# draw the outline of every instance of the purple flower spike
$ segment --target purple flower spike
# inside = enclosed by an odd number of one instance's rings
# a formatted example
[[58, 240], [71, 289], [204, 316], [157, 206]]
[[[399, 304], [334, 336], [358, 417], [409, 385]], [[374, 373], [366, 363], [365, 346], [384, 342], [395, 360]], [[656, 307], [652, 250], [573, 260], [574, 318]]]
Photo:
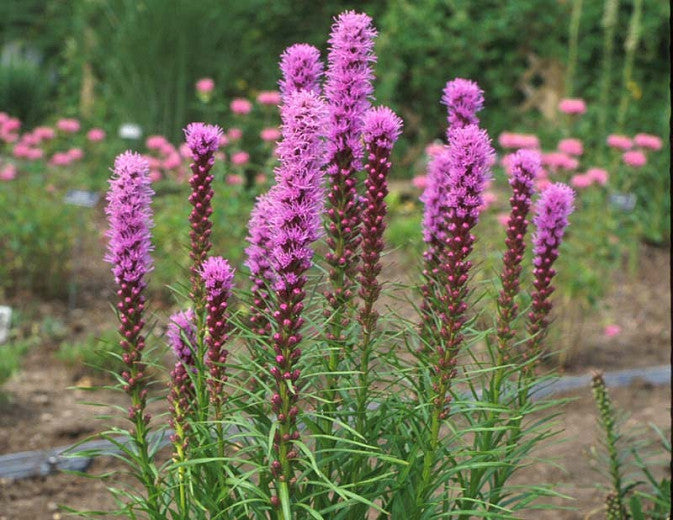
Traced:
[[248, 226], [249, 232], [247, 239], [250, 245], [245, 250], [247, 257], [245, 264], [250, 270], [250, 279], [252, 283], [252, 289], [253, 303], [250, 320], [254, 331], [261, 336], [266, 337], [270, 330], [270, 324], [267, 319], [270, 294], [269, 290], [272, 285], [274, 279], [270, 256], [271, 252], [270, 246], [271, 231], [268, 218], [272, 210], [269, 199], [271, 195], [267, 193], [258, 197], [252, 211]]
[[206, 361], [210, 376], [207, 381], [210, 393], [210, 401], [215, 407], [215, 414], [219, 416], [219, 409], [222, 402], [225, 398], [223, 391], [223, 384], [226, 380], [225, 368], [228, 352], [224, 347], [231, 326], [227, 314], [227, 304], [233, 285], [234, 271], [226, 260], [220, 257], [209, 257], [203, 263], [201, 273], [205, 288], [206, 296], [206, 309], [207, 313], [206, 324], [208, 332], [206, 339], [207, 350]]
[[531, 337], [528, 343], [528, 351], [531, 356], [539, 354], [542, 341], [546, 332], [548, 324], [548, 316], [552, 307], [550, 297], [554, 290], [551, 282], [556, 273], [552, 266], [558, 256], [558, 249], [561, 244], [565, 230], [568, 224], [568, 218], [574, 209], [574, 192], [569, 186], [556, 182], [543, 191], [535, 207], [535, 216], [533, 221], [536, 228], [533, 238], [534, 266], [534, 284], [535, 290], [532, 295], [532, 309], [528, 316], [529, 322], [528, 331]]
[[190, 232], [191, 245], [190, 252], [190, 257], [192, 261], [190, 281], [192, 290], [191, 294], [197, 316], [202, 315], [204, 300], [203, 289], [199, 273], [202, 264], [211, 248], [211, 233], [212, 223], [210, 219], [213, 210], [211, 202], [213, 197], [211, 169], [214, 163], [214, 155], [218, 148], [222, 132], [219, 127], [200, 123], [190, 123], [185, 130], [186, 141], [195, 161], [191, 165], [192, 175], [189, 182], [192, 190], [189, 200], [193, 207], [189, 217], [191, 227]]
[[176, 448], [175, 455], [185, 452], [189, 443], [189, 423], [187, 419], [192, 410], [195, 392], [194, 386], [189, 371], [195, 371], [193, 350], [196, 346], [196, 314], [189, 308], [187, 311], [179, 312], [170, 317], [166, 334], [169, 344], [179, 358], [171, 372], [170, 390], [168, 395], [169, 409], [171, 416], [169, 423], [176, 433], [171, 437]]
[[388, 193], [387, 179], [391, 166], [391, 154], [393, 146], [401, 133], [402, 121], [393, 111], [386, 107], [377, 107], [366, 111], [363, 121], [363, 136], [368, 156], [366, 169], [367, 175], [365, 181], [366, 195], [363, 216], [362, 239], [362, 264], [360, 270], [360, 292], [364, 305], [360, 313], [360, 321], [370, 335], [376, 326], [377, 316], [373, 308], [380, 292], [380, 285], [376, 279], [381, 269], [380, 256], [384, 246], [383, 235], [386, 226], [385, 219], [387, 212], [385, 197]]
[[320, 60], [320, 51], [312, 45], [304, 44], [294, 44], [286, 49], [281, 56], [280, 68], [282, 74], [282, 78], [279, 82], [280, 92], [284, 100], [290, 93], [301, 90], [306, 90], [317, 94], [321, 93], [320, 83], [325, 68]]
[[[456, 78], [446, 84], [441, 101], [448, 108], [448, 119], [449, 129], [453, 128], [462, 127], [472, 124], [478, 124], [479, 120], [475, 114], [483, 108], [484, 101], [483, 92], [475, 82], [460, 78]], [[447, 130], [447, 138], [449, 131]]]
[[324, 102], [313, 93], [306, 91], [299, 91], [289, 95], [281, 109], [283, 139], [278, 146], [280, 165], [276, 170], [276, 184], [268, 195], [271, 266], [275, 274], [274, 286], [276, 298], [271, 314], [275, 323], [273, 339], [275, 362], [270, 372], [276, 383], [275, 393], [270, 400], [279, 425], [273, 442], [277, 457], [271, 465], [273, 476], [291, 483], [293, 478], [292, 461], [299, 455], [292, 443], [300, 437], [296, 427], [298, 392], [297, 381], [301, 373], [295, 366], [300, 356], [301, 329], [304, 320], [301, 316], [305, 294], [306, 270], [311, 266], [313, 254], [311, 245], [320, 235], [323, 201], [323, 179], [324, 151], [322, 139], [328, 114]]
[[196, 345], [196, 316], [192, 309], [173, 314], [170, 318], [166, 333], [169, 345], [170, 345], [179, 361], [188, 366], [194, 366], [194, 361], [193, 350]]
[[332, 309], [325, 309], [326, 315], [334, 316], [327, 338], [340, 343], [344, 341], [342, 330], [349, 322], [345, 309], [352, 298], [358, 270], [358, 250], [361, 238], [359, 232], [361, 216], [360, 199], [357, 192], [357, 171], [361, 169], [363, 150], [361, 139], [363, 116], [369, 106], [373, 91], [373, 64], [376, 59], [373, 50], [376, 31], [369, 16], [348, 10], [335, 19], [329, 41], [328, 69], [326, 76], [325, 93], [329, 106], [328, 153], [328, 167], [327, 172], [329, 177], [327, 243], [329, 250], [325, 257], [330, 266], [331, 291], [326, 291], [325, 296]]
[[528, 215], [534, 190], [534, 181], [541, 169], [541, 156], [539, 152], [531, 150], [519, 150], [513, 155], [511, 163], [509, 183], [512, 187], [513, 193], [510, 199], [511, 211], [507, 224], [506, 237], [506, 250], [503, 257], [503, 270], [500, 276], [502, 287], [498, 300], [498, 307], [499, 311], [497, 333], [499, 349], [502, 362], [506, 362], [509, 354], [509, 341], [515, 336], [510, 326], [518, 314], [518, 307], [514, 300], [519, 292], [521, 265], [525, 250], [525, 238], [528, 226]]
[[145, 299], [143, 292], [146, 286], [145, 276], [152, 268], [150, 253], [152, 249], [151, 240], [152, 215], [150, 207], [153, 192], [150, 186], [148, 163], [138, 153], [126, 152], [116, 158], [107, 198], [106, 212], [109, 224], [107, 235], [109, 239], [108, 250], [104, 260], [113, 264], [112, 270], [119, 288], [117, 292], [118, 300], [117, 308], [120, 321], [119, 331], [122, 338], [120, 344], [124, 352], [123, 359], [126, 368], [121, 375], [125, 382], [124, 389], [131, 397], [132, 404], [129, 410], [129, 418], [138, 426], [149, 423], [149, 416], [144, 414], [147, 391], [144, 387], [144, 364], [142, 360], [142, 352], [145, 346], [145, 340], [142, 330], [144, 326], [143, 312], [145, 307]]
[[[471, 232], [478, 220], [484, 186], [489, 177], [494, 154], [488, 134], [474, 125], [451, 129], [449, 144], [436, 155], [429, 168], [431, 195], [425, 198], [427, 204], [435, 204], [433, 208], [426, 208], [425, 223], [425, 234], [428, 245], [425, 255], [426, 263], [424, 273], [427, 281], [422, 288], [424, 299], [421, 309], [423, 322], [422, 331], [424, 338], [433, 349], [432, 355], [435, 359], [433, 388], [436, 394], [433, 402], [439, 419], [447, 418], [451, 381], [455, 374], [456, 358], [463, 340], [462, 331], [465, 320], [468, 275], [472, 264], [468, 257], [472, 250], [475, 239]], [[441, 321], [441, 327], [436, 324], [437, 318]]]

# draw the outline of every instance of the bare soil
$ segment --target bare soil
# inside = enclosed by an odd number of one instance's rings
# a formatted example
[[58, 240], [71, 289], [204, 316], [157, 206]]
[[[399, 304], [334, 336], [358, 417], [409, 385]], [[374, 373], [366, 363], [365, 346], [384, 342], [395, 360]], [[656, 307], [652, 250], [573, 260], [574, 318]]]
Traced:
[[[614, 273], [612, 289], [599, 312], [583, 316], [582, 342], [575, 350], [565, 371], [570, 374], [586, 374], [593, 368], [608, 371], [670, 363], [671, 340], [670, 250], [643, 246], [640, 264], [635, 276], [621, 271]], [[124, 396], [110, 391], [98, 391], [93, 394], [82, 388], [105, 382], [79, 368], [67, 367], [54, 357], [56, 345], [47, 343], [33, 349], [24, 359], [22, 370], [3, 386], [5, 401], [0, 403], [0, 454], [56, 447], [72, 443], [111, 426], [94, 416], [112, 412], [112, 407], [93, 408], [81, 402], [92, 401], [126, 406]], [[536, 465], [522, 470], [518, 478], [522, 482], [550, 482], [557, 486], [557, 491], [571, 497], [571, 501], [554, 501], [575, 509], [527, 515], [531, 519], [587, 519], [604, 517], [603, 502], [605, 492], [596, 487], [609, 481], [597, 472], [591, 454], [599, 444], [594, 405], [589, 388], [568, 394], [576, 399], [563, 413], [560, 426], [565, 430], [556, 443], [551, 443], [538, 453], [539, 457], [556, 459], [560, 465]], [[78, 509], [107, 509], [114, 506], [114, 500], [106, 490], [106, 482], [64, 474], [45, 477], [13, 481], [0, 481], [0, 520], [56, 519], [65, 517], [61, 504]], [[61, 303], [42, 302], [40, 314], [61, 316], [68, 325], [73, 338], [96, 332], [105, 324], [111, 324], [111, 288], [107, 282], [107, 267], [93, 264], [83, 267], [88, 286], [82, 288], [80, 305], [84, 310], [67, 315]], [[655, 387], [639, 382], [628, 388], [613, 389], [611, 393], [616, 405], [630, 414], [629, 425], [642, 426], [653, 423], [671, 435], [671, 386]], [[405, 267], [400, 256], [389, 255], [384, 271], [389, 279], [405, 282]], [[89, 472], [96, 474], [120, 468], [119, 463], [108, 457], [95, 460]], [[602, 331], [607, 323], [618, 323], [623, 331], [617, 336], [608, 339]], [[662, 476], [669, 470], [666, 455], [661, 453], [662, 464], [655, 470]]]

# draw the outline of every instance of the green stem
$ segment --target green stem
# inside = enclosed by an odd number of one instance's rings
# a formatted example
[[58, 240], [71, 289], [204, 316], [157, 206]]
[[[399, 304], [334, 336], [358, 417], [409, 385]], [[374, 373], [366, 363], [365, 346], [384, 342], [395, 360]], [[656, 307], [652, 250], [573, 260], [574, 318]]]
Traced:
[[638, 46], [641, 34], [641, 21], [643, 2], [642, 0], [634, 0], [633, 9], [629, 24], [628, 34], [624, 44], [625, 52], [625, 58], [623, 72], [623, 79], [622, 92], [618, 112], [618, 118], [617, 125], [619, 132], [623, 131], [629, 103], [632, 94], [633, 82], [632, 76], [636, 50]]
[[572, 97], [574, 89], [574, 78], [578, 57], [578, 47], [579, 31], [582, 12], [582, 6], [583, 0], [573, 0], [569, 30], [569, 39], [568, 62], [565, 81], [566, 97]]
[[619, 4], [619, 0], [605, 0], [603, 17], [601, 23], [604, 31], [603, 40], [603, 57], [600, 93], [601, 104], [599, 116], [599, 134], [600, 138], [604, 138], [607, 131], [607, 114], [611, 107], [610, 100], [610, 88], [612, 84], [612, 69], [614, 49], [614, 42]]

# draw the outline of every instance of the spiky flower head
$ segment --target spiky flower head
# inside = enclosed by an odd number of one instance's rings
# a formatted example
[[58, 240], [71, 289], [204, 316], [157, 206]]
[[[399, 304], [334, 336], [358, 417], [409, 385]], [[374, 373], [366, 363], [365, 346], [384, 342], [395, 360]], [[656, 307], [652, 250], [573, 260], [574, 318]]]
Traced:
[[362, 130], [364, 141], [374, 146], [390, 149], [396, 141], [401, 133], [402, 127], [402, 120], [389, 108], [385, 106], [368, 109], [363, 116], [363, 128]]
[[548, 252], [559, 246], [568, 223], [568, 218], [574, 209], [574, 192], [569, 186], [556, 182], [543, 191], [535, 207], [534, 224], [536, 228], [533, 240], [535, 259], [535, 265], [540, 266]]
[[324, 66], [320, 59], [320, 51], [315, 47], [308, 44], [301, 43], [295, 44], [285, 49], [281, 56], [280, 66], [282, 77], [279, 83], [280, 91], [283, 98], [287, 97], [290, 93], [300, 90], [306, 90], [319, 95], [321, 90], [320, 83], [324, 70]]
[[538, 175], [542, 168], [541, 161], [541, 154], [535, 150], [520, 149], [511, 158], [509, 170], [509, 184], [513, 186], [517, 185], [525, 187], [528, 192], [532, 194], [534, 180]]
[[112, 271], [118, 284], [131, 283], [139, 283], [144, 287], [143, 277], [153, 268], [150, 252], [153, 248], [151, 242], [152, 213], [150, 207], [152, 197], [154, 193], [150, 185], [148, 162], [139, 154], [127, 151], [116, 158], [107, 198], [106, 214], [108, 215], [109, 229], [106, 234], [109, 239], [108, 250], [104, 260], [113, 265]]
[[192, 308], [185, 311], [181, 311], [174, 314], [169, 318], [169, 323], [166, 332], [166, 336], [171, 347], [179, 360], [186, 365], [193, 365], [194, 361], [192, 349], [196, 344], [196, 317]]
[[483, 108], [484, 101], [483, 92], [475, 82], [461, 78], [457, 78], [448, 82], [443, 90], [442, 103], [447, 106], [449, 128], [461, 127], [472, 124], [478, 124], [479, 120], [475, 114]]
[[188, 124], [184, 131], [187, 144], [192, 153], [195, 160], [207, 156], [211, 156], [216, 152], [219, 147], [220, 140], [223, 134], [222, 129], [216, 125], [210, 125], [198, 122]]
[[209, 257], [202, 263], [201, 273], [208, 298], [219, 298], [223, 296], [228, 295], [231, 290], [233, 285], [234, 271], [227, 261], [221, 257]]

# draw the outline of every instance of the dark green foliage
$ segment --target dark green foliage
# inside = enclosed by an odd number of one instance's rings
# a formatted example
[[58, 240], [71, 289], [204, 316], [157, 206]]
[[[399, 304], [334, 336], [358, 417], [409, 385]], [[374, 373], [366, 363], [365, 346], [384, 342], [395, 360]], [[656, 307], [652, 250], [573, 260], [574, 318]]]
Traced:
[[9, 113], [22, 121], [22, 126], [30, 128], [41, 122], [48, 115], [48, 106], [51, 84], [48, 75], [39, 62], [33, 59], [29, 59], [18, 53], [13, 53], [10, 59], [0, 62], [0, 110]]

